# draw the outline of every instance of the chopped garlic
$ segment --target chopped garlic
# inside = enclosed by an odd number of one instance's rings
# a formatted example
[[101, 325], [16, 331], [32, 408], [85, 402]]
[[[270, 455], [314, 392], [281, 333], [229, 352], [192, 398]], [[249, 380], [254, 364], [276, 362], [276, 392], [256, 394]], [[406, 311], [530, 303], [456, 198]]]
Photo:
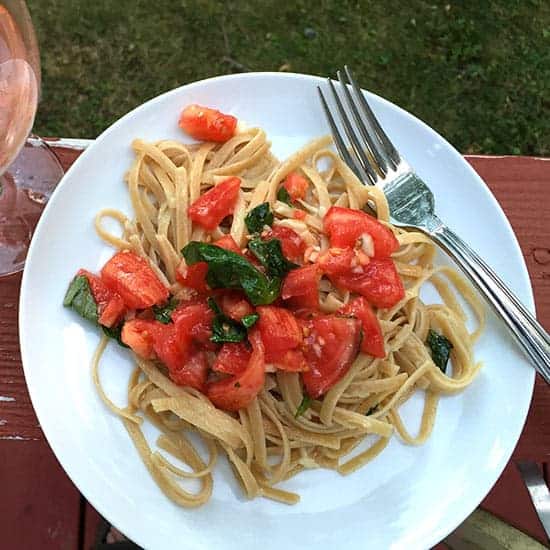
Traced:
[[360, 236], [361, 242], [361, 248], [366, 255], [370, 257], [374, 257], [374, 243], [372, 237], [372, 236], [367, 233], [365, 233]]

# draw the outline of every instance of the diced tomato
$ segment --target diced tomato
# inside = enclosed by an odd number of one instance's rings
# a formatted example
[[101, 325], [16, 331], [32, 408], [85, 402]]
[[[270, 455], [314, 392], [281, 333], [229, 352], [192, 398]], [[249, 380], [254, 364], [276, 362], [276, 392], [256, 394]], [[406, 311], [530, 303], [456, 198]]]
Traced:
[[380, 324], [376, 315], [365, 297], [357, 297], [349, 302], [337, 311], [344, 315], [352, 315], [361, 321], [362, 327], [361, 351], [367, 354], [375, 357], [384, 358], [386, 355], [384, 347], [384, 340]]
[[187, 265], [183, 258], [176, 268], [176, 280], [180, 282], [182, 285], [204, 294], [208, 292], [208, 285], [206, 282], [206, 275], [208, 272], [208, 264], [205, 262], [198, 262], [192, 265]]
[[346, 374], [358, 354], [361, 336], [361, 323], [358, 319], [342, 317], [331, 315], [322, 315], [304, 323], [310, 334], [304, 339], [306, 360], [310, 370], [302, 373], [303, 381], [308, 395], [313, 398], [318, 398], [325, 393]]
[[302, 210], [298, 209], [294, 209], [293, 213], [292, 214], [294, 219], [302, 221], [305, 220], [306, 216], [306, 212]]
[[216, 345], [210, 341], [212, 334], [212, 322], [214, 318], [214, 313], [205, 300], [182, 302], [174, 311], [171, 317], [176, 328], [178, 339], [183, 342], [187, 339], [192, 339], [194, 343], [206, 348], [207, 349], [217, 349]]
[[321, 272], [316, 263], [299, 268], [291, 270], [284, 279], [281, 292], [281, 297], [286, 301], [289, 306], [294, 308], [319, 309], [319, 283], [321, 276]]
[[121, 332], [121, 341], [128, 346], [139, 356], [145, 359], [151, 359], [155, 358], [154, 343], [155, 336], [157, 332], [157, 321], [134, 318], [125, 322]]
[[286, 178], [283, 184], [288, 193], [293, 201], [300, 199], [304, 199], [306, 195], [309, 185], [309, 183], [307, 179], [301, 175], [295, 172], [291, 172]]
[[86, 270], [82, 269], [78, 271], [77, 275], [84, 275], [88, 280], [93, 297], [97, 305], [98, 315], [98, 323], [107, 327], [111, 327], [119, 322], [126, 312], [126, 307], [120, 295], [107, 287], [100, 277]]
[[288, 310], [283, 308], [272, 306], [261, 306], [256, 309], [260, 317], [257, 323], [266, 351], [266, 356], [273, 354], [278, 354], [297, 347], [301, 344], [303, 336], [301, 328], [293, 314]]
[[179, 121], [179, 126], [194, 139], [201, 140], [219, 142], [224, 142], [230, 139], [234, 135], [237, 123], [237, 119], [230, 115], [224, 114], [217, 110], [201, 106], [196, 104], [188, 105], [182, 112]]
[[354, 267], [354, 263], [357, 263], [355, 251], [351, 247], [343, 248], [332, 247], [319, 256], [318, 264], [323, 273], [329, 276], [339, 275], [343, 274], [350, 273]]
[[292, 371], [304, 371], [308, 369], [304, 355], [300, 348], [303, 340], [302, 327], [291, 312], [283, 308], [272, 306], [264, 306], [256, 308], [259, 315], [258, 326], [265, 349], [265, 361], [283, 370]]
[[298, 348], [292, 349], [282, 352], [276, 353], [269, 353], [266, 349], [266, 358], [265, 356], [266, 363], [272, 364], [281, 370], [292, 372], [300, 372], [309, 370], [304, 353], [301, 349]]
[[374, 244], [374, 257], [379, 258], [388, 257], [399, 248], [398, 242], [392, 231], [382, 224], [375, 218], [359, 210], [333, 206], [328, 211], [323, 220], [325, 231], [328, 235], [332, 246], [341, 248], [350, 247], [354, 248], [358, 240], [363, 234], [367, 234], [371, 236]]
[[192, 265], [188, 266], [183, 258], [176, 268], [176, 278], [182, 285], [195, 290], [200, 293], [207, 293], [209, 289], [206, 282], [206, 277], [208, 270], [208, 264], [205, 262], [198, 262]]
[[221, 409], [231, 411], [236, 411], [249, 405], [264, 386], [265, 376], [264, 348], [260, 334], [258, 329], [254, 328], [249, 332], [249, 339], [252, 346], [252, 352], [246, 368], [241, 374], [216, 382], [212, 383], [207, 386], [206, 394], [215, 406]]
[[303, 255], [307, 245], [300, 236], [300, 235], [290, 228], [279, 225], [274, 225], [272, 229], [265, 234], [265, 238], [268, 239], [275, 238], [280, 240], [283, 254], [286, 258], [294, 262], [299, 262], [303, 260]]
[[241, 250], [231, 235], [229, 233], [212, 243], [219, 247], [236, 253], [240, 255], [243, 255]]
[[[170, 378], [178, 385], [190, 386], [199, 390], [204, 390], [208, 369], [208, 364], [205, 352], [198, 349], [194, 341], [197, 340], [195, 331], [182, 332], [182, 325], [183, 315], [181, 311], [175, 323], [164, 324], [157, 321], [136, 318], [128, 321], [124, 324], [121, 335], [122, 341], [127, 345], [138, 355], [146, 359], [158, 358], [167, 368]], [[196, 308], [202, 304], [194, 304], [186, 309], [187, 320], [193, 317], [189, 312], [189, 308]]]
[[111, 327], [117, 324], [123, 317], [126, 311], [126, 307], [121, 297], [117, 293], [105, 306], [102, 312], [99, 317], [98, 322], [102, 325], [107, 327]]
[[203, 227], [208, 230], [212, 230], [216, 228], [224, 218], [232, 213], [238, 197], [240, 186], [240, 179], [236, 177], [231, 177], [216, 185], [193, 202], [188, 209], [189, 218]]
[[244, 297], [239, 291], [225, 291], [218, 302], [224, 314], [236, 321], [240, 321], [245, 316], [254, 313], [254, 308]]
[[396, 269], [395, 265], [391, 258], [386, 258], [380, 259], [374, 258], [358, 273], [352, 273], [331, 277], [331, 279], [336, 286], [352, 291], [363, 296], [374, 306], [380, 308], [390, 308], [397, 304], [405, 295], [403, 284]]
[[155, 321], [155, 325], [153, 343], [153, 348], [160, 361], [168, 368], [169, 372], [180, 370], [190, 358], [192, 347], [192, 341], [190, 336], [183, 339], [179, 338], [175, 324], [171, 323], [165, 324]]
[[126, 306], [131, 309], [144, 309], [163, 302], [169, 298], [169, 291], [158, 278], [146, 260], [132, 252], [124, 251], [115, 254], [103, 267], [101, 271], [101, 277], [106, 286], [121, 296]]
[[252, 352], [252, 350], [245, 343], [241, 342], [239, 343], [227, 343], [222, 346], [216, 357], [216, 360], [212, 368], [214, 371], [227, 374], [238, 375], [242, 373], [246, 368], [249, 362]]
[[182, 367], [176, 370], [169, 370], [169, 375], [172, 381], [177, 384], [183, 386], [189, 386], [204, 392], [208, 373], [208, 363], [206, 353], [203, 351], [194, 351]]

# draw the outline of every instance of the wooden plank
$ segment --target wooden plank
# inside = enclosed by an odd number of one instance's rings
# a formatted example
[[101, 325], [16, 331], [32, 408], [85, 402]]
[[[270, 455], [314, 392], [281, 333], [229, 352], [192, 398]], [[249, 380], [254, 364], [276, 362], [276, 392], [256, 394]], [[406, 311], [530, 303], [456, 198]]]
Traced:
[[101, 524], [104, 520], [102, 516], [87, 502], [85, 502], [85, 509], [83, 519], [83, 524], [80, 526], [81, 530], [82, 543], [81, 550], [93, 550], [94, 545], [96, 544], [98, 531]]
[[[18, 438], [26, 440], [43, 439], [43, 435], [40, 428], [29, 397], [23, 373], [19, 347], [18, 318], [18, 308], [21, 273], [0, 280], [0, 418], [0, 439]], [[81, 152], [69, 149], [56, 149], [56, 153], [65, 171], [76, 159]]]
[[482, 503], [482, 507], [496, 516], [543, 543], [547, 542], [543, 527], [539, 521], [525, 485], [514, 463], [509, 462], [496, 484]]
[[520, 439], [513, 454], [513, 460], [527, 459], [542, 462], [550, 462], [550, 419], [548, 413], [550, 409], [550, 390], [547, 384], [537, 374], [534, 393], [529, 413]]
[[0, 546], [6, 549], [75, 550], [79, 549], [80, 495], [55, 458], [48, 445], [42, 438], [29, 440], [0, 440], [0, 485], [2, 489], [0, 501], [0, 531], [2, 539]]
[[[529, 272], [534, 292], [538, 319], [546, 329], [550, 330], [550, 172], [550, 159], [539, 159], [523, 157], [467, 157], [467, 159], [486, 182], [504, 210], [518, 238]], [[550, 392], [543, 380], [538, 377], [528, 419], [514, 454], [514, 459], [529, 459], [543, 462], [550, 461], [550, 416], [546, 413], [550, 408]]]
[[[60, 520], [56, 513], [67, 519], [62, 522], [68, 544], [78, 539], [78, 492], [63, 473], [46, 444], [29, 400], [20, 361], [17, 326], [17, 309], [20, 281], [20, 276], [14, 276], [0, 281], [0, 397], [0, 457], [1, 463], [0, 480], [8, 498], [2, 499], [0, 525], [18, 525], [26, 539], [15, 547], [66, 548], [51, 545], [52, 536]], [[469, 157], [469, 161], [488, 184], [509, 218], [520, 242], [533, 283], [539, 320], [549, 329], [550, 325], [550, 197], [547, 191], [550, 178], [550, 161], [540, 159], [509, 157], [502, 158], [484, 157]], [[550, 393], [543, 381], [537, 380], [531, 411], [514, 457], [534, 459], [540, 462], [550, 462], [550, 421], [545, 413], [550, 407]], [[540, 539], [541, 532], [534, 513], [521, 498], [521, 503], [512, 497], [518, 490], [517, 479], [510, 464], [502, 477], [484, 502], [484, 506], [497, 516]], [[84, 549], [94, 542], [99, 518], [97, 513], [89, 504], [85, 510], [82, 540]], [[53, 516], [44, 513], [44, 523], [30, 514], [45, 501], [49, 507], [54, 502], [67, 502], [67, 509], [62, 511], [54, 506]], [[57, 152], [66, 167], [78, 156], [78, 152], [68, 150]], [[55, 479], [56, 483], [36, 482], [37, 476], [39, 480]], [[519, 508], [527, 510], [525, 516], [517, 513]]]
[[[508, 157], [501, 158], [473, 157], [468, 160], [488, 185], [506, 214], [519, 241], [530, 275], [536, 302], [537, 318], [550, 331], [550, 223], [550, 198], [548, 194], [548, 183], [550, 179], [550, 160]], [[526, 423], [512, 459], [491, 491], [483, 502], [482, 507], [542, 542], [546, 540], [544, 531], [537, 517], [526, 489], [514, 464], [513, 460], [526, 459], [547, 462], [550, 457], [550, 418], [546, 412], [550, 406], [550, 391], [545, 382], [537, 375], [533, 398]]]
[[[76, 550], [80, 548], [80, 513], [85, 501], [60, 466], [44, 438], [31, 404], [23, 374], [19, 349], [18, 320], [18, 305], [21, 274], [0, 279], [0, 484], [2, 495], [0, 502], [0, 532], [2, 536], [1, 548], [55, 550]], [[63, 151], [61, 157], [65, 167], [71, 164], [75, 157], [74, 151]]]
[[468, 161], [486, 182], [497, 199], [509, 219], [519, 241], [530, 274], [535, 297], [538, 320], [550, 331], [550, 159], [541, 159], [522, 157], [467, 157]]

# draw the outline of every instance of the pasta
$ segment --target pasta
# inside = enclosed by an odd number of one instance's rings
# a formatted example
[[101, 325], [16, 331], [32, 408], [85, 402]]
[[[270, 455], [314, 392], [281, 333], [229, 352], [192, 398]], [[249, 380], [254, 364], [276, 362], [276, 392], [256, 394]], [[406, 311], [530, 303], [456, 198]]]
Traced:
[[[473, 345], [483, 329], [484, 313], [476, 296], [452, 268], [434, 266], [435, 245], [422, 233], [398, 229], [390, 224], [388, 206], [380, 189], [363, 185], [331, 149], [331, 139], [325, 136], [313, 141], [281, 163], [270, 153], [270, 144], [263, 129], [253, 128], [239, 132], [223, 144], [208, 142], [190, 146], [170, 140], [148, 143], [137, 138], [132, 144], [136, 159], [125, 176], [134, 212], [132, 219], [112, 208], [99, 212], [94, 223], [99, 236], [117, 250], [129, 250], [145, 259], [173, 296], [183, 300], [192, 293], [176, 277], [182, 248], [191, 241], [211, 243], [229, 233], [241, 249], [249, 240], [245, 217], [251, 210], [267, 201], [278, 225], [294, 230], [307, 245], [310, 262], [329, 249], [329, 243], [323, 231], [323, 218], [331, 206], [376, 211], [378, 220], [392, 230], [400, 246], [392, 256], [405, 288], [404, 297], [395, 306], [375, 312], [383, 333], [385, 358], [359, 353], [348, 370], [321, 398], [312, 400], [302, 414], [296, 414], [305, 398], [300, 373], [280, 370], [267, 373], [263, 389], [246, 408], [231, 413], [216, 408], [201, 391], [174, 383], [159, 364], [136, 356], [136, 367], [128, 384], [128, 405], [123, 410], [113, 405], [101, 388], [98, 372], [101, 355], [109, 338], [104, 335], [93, 361], [94, 381], [104, 402], [121, 419], [148, 470], [165, 495], [183, 507], [197, 507], [207, 502], [212, 492], [215, 464], [220, 453], [228, 459], [248, 498], [261, 496], [292, 505], [300, 496], [277, 486], [308, 468], [329, 468], [346, 475], [358, 470], [382, 452], [395, 432], [408, 444], [422, 444], [432, 432], [439, 396], [461, 392], [472, 382], [481, 365], [474, 360]], [[208, 231], [188, 218], [187, 210], [200, 196], [230, 176], [240, 177], [240, 191], [230, 224]], [[446, 374], [436, 365], [426, 344], [431, 329], [451, 342], [452, 373]], [[332, 314], [351, 300], [351, 293], [336, 287], [324, 277], [319, 286], [320, 309]], [[291, 205], [278, 199], [278, 189], [287, 176], [295, 171], [310, 181], [306, 197]], [[419, 432], [412, 435], [399, 414], [399, 407], [416, 392], [424, 393], [424, 407]], [[144, 417], [163, 432], [157, 442], [158, 450], [152, 449], [140, 430]], [[425, 305], [419, 294], [424, 284], [431, 283], [441, 297], [443, 303]], [[467, 316], [456, 294], [472, 308], [477, 322], [474, 332], [467, 329]], [[181, 487], [180, 480], [190, 478], [199, 482], [200, 488], [193, 493]], [[207, 460], [200, 454], [189, 434], [202, 439], [208, 451]], [[120, 224], [120, 234], [113, 234], [104, 227], [108, 218]]]

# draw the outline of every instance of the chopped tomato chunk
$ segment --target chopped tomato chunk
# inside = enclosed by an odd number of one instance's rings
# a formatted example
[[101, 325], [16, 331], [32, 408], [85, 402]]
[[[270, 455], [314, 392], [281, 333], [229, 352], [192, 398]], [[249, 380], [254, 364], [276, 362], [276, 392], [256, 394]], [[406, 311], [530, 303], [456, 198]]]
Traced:
[[188, 215], [192, 220], [208, 230], [212, 230], [216, 228], [224, 218], [232, 213], [238, 197], [240, 186], [240, 179], [236, 177], [230, 177], [215, 186], [195, 200], [188, 209]]
[[301, 349], [297, 348], [295, 349], [291, 349], [283, 352], [275, 353], [268, 353], [266, 349], [266, 363], [274, 364], [278, 369], [293, 372], [297, 372], [309, 370], [304, 353]]
[[179, 126], [194, 139], [207, 141], [224, 142], [230, 139], [234, 135], [237, 123], [237, 119], [231, 115], [224, 114], [217, 110], [195, 104], [187, 106], [182, 112], [179, 121]]
[[209, 339], [211, 332], [211, 318], [202, 303], [189, 303], [180, 306], [172, 313], [173, 323], [164, 324], [154, 320], [136, 318], [128, 321], [123, 326], [121, 337], [122, 341], [126, 344], [139, 356], [148, 359], [158, 358], [167, 368], [170, 377], [176, 384], [190, 386], [203, 391], [207, 377], [208, 365], [206, 355], [198, 346], [205, 342], [210, 345]]
[[300, 348], [303, 340], [302, 327], [291, 312], [283, 308], [272, 306], [257, 307], [259, 315], [258, 326], [265, 349], [265, 361], [283, 370], [294, 371], [303, 371], [308, 369], [303, 353]]
[[228, 234], [213, 242], [213, 244], [219, 247], [236, 253], [242, 255], [242, 252], [233, 238], [230, 234]]
[[391, 258], [385, 258], [381, 259], [373, 258], [360, 272], [334, 276], [330, 278], [336, 286], [352, 291], [363, 296], [374, 306], [380, 308], [390, 308], [397, 304], [405, 295], [403, 284], [396, 269], [394, 262]]
[[357, 297], [349, 302], [337, 311], [344, 315], [352, 315], [361, 321], [363, 334], [361, 342], [361, 350], [362, 352], [375, 357], [384, 358], [386, 354], [384, 347], [384, 340], [380, 324], [376, 315], [365, 297]]
[[308, 180], [303, 176], [295, 172], [291, 172], [286, 178], [283, 184], [288, 193], [293, 201], [300, 199], [305, 199], [309, 184]]
[[205, 262], [198, 262], [190, 266], [187, 265], [183, 258], [176, 269], [176, 279], [185, 286], [193, 289], [200, 293], [204, 293], [208, 292], [208, 287], [206, 281], [206, 277], [208, 270], [208, 264]]
[[126, 306], [121, 296], [106, 285], [100, 277], [86, 270], [82, 269], [78, 271], [77, 275], [84, 275], [88, 280], [93, 297], [97, 305], [98, 317], [99, 324], [107, 327], [111, 327], [121, 320], [126, 311]]
[[154, 339], [157, 332], [157, 321], [134, 318], [125, 322], [121, 332], [121, 341], [128, 346], [139, 356], [145, 359], [151, 359], [155, 358], [154, 345]]
[[361, 324], [358, 319], [342, 317], [331, 315], [325, 315], [303, 322], [308, 334], [304, 341], [306, 361], [310, 367], [308, 371], [301, 373], [307, 394], [313, 398], [318, 398], [325, 393], [346, 374], [358, 354], [361, 336]]
[[191, 338], [179, 339], [175, 324], [171, 323], [167, 324], [163, 324], [154, 320], [155, 325], [153, 343], [153, 348], [160, 361], [167, 367], [169, 371], [175, 371], [180, 370], [190, 357], [192, 345]]
[[298, 209], [294, 209], [293, 214], [293, 218], [301, 221], [305, 220], [306, 216], [306, 212], [302, 210]]
[[355, 251], [351, 247], [343, 248], [332, 247], [319, 256], [318, 263], [319, 267], [326, 275], [331, 276], [344, 274], [352, 272], [353, 268], [359, 265], [357, 261]]
[[289, 306], [294, 308], [319, 309], [319, 283], [321, 276], [321, 272], [316, 263], [299, 268], [290, 271], [285, 278], [282, 286], [281, 295], [282, 299], [286, 301]]
[[117, 324], [123, 317], [126, 311], [126, 307], [121, 297], [117, 293], [110, 301], [106, 303], [102, 312], [101, 312], [98, 320], [99, 324], [107, 327], [111, 327]]
[[244, 297], [239, 291], [225, 291], [221, 297], [219, 304], [224, 314], [236, 321], [241, 321], [244, 316], [254, 313], [254, 308]]
[[199, 390], [200, 391], [204, 391], [208, 372], [208, 363], [206, 353], [203, 351], [194, 351], [189, 358], [181, 368], [173, 370], [169, 370], [169, 375], [173, 382], [182, 386], [189, 386]]
[[288, 310], [283, 308], [272, 306], [262, 306], [257, 308], [259, 319], [257, 323], [266, 351], [266, 356], [273, 354], [278, 354], [297, 347], [301, 344], [303, 336], [301, 328], [293, 314]]
[[131, 309], [144, 309], [167, 300], [169, 296], [169, 290], [163, 285], [146, 260], [132, 252], [125, 251], [116, 253], [104, 266], [101, 271], [101, 277], [106, 286], [120, 295], [126, 306]]
[[176, 328], [178, 340], [182, 342], [186, 340], [191, 339], [197, 344], [208, 349], [216, 349], [216, 345], [210, 341], [212, 334], [212, 322], [214, 318], [214, 313], [208, 305], [206, 301], [205, 300], [195, 301], [182, 302], [173, 312], [171, 317]]
[[371, 237], [374, 245], [374, 257], [379, 258], [388, 257], [399, 248], [398, 242], [392, 231], [382, 224], [375, 218], [359, 210], [333, 206], [328, 211], [323, 220], [325, 231], [328, 235], [332, 246], [341, 248], [350, 247], [355, 247], [361, 237], [366, 234]]
[[265, 238], [268, 239], [275, 238], [280, 240], [283, 254], [288, 260], [295, 262], [299, 262], [303, 260], [303, 255], [306, 249], [306, 244], [300, 236], [293, 229], [279, 225], [274, 225], [272, 229], [265, 234]]
[[226, 343], [222, 345], [212, 369], [217, 372], [234, 375], [239, 375], [245, 370], [249, 362], [252, 352], [251, 348], [241, 341], [240, 343]]
[[169, 376], [176, 384], [187, 386], [203, 391], [206, 382], [208, 367], [206, 356], [203, 351], [199, 351], [193, 343], [191, 337], [181, 338], [181, 334], [176, 325], [172, 323], [164, 324], [155, 321], [153, 348], [159, 360], [167, 367]]
[[265, 378], [264, 346], [258, 329], [254, 328], [249, 332], [249, 339], [252, 346], [252, 352], [245, 370], [238, 375], [212, 383], [207, 386], [206, 394], [215, 406], [221, 409], [231, 411], [236, 411], [249, 405], [261, 390], [264, 386]]

